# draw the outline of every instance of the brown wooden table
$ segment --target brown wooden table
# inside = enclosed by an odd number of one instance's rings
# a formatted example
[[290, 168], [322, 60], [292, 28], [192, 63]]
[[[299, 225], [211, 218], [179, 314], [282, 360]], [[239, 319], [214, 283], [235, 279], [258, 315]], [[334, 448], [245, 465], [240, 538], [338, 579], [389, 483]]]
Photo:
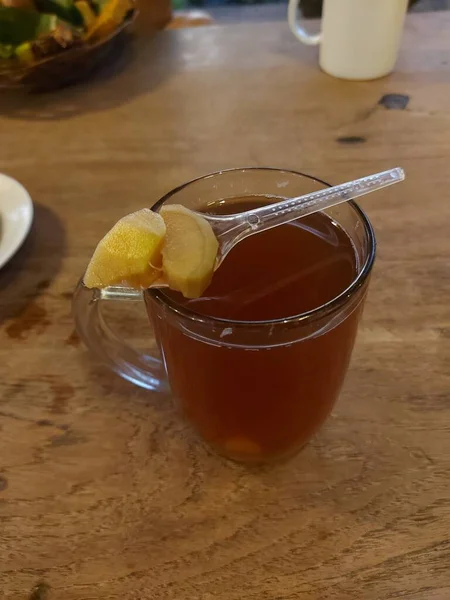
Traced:
[[[450, 257], [450, 35], [450, 14], [410, 16], [397, 72], [389, 78], [364, 84], [334, 80], [317, 70], [315, 50], [297, 44], [284, 23], [178, 31], [139, 41], [121, 62], [95, 82], [47, 96], [0, 96], [0, 169], [24, 182], [36, 204], [36, 221], [27, 243], [0, 276], [0, 597], [9, 600], [172, 600], [448, 600], [450, 596]], [[343, 394], [326, 426], [301, 454], [284, 465], [256, 470], [223, 461], [198, 445], [167, 399], [137, 389], [95, 365], [74, 335], [70, 311], [71, 293], [98, 239], [121, 215], [152, 203], [162, 194], [183, 181], [212, 170], [241, 165], [269, 165], [300, 169], [336, 183], [400, 164], [409, 176], [404, 185], [362, 201], [378, 232], [379, 254], [364, 320]], [[389, 93], [410, 97], [406, 109], [399, 98], [380, 99]]]

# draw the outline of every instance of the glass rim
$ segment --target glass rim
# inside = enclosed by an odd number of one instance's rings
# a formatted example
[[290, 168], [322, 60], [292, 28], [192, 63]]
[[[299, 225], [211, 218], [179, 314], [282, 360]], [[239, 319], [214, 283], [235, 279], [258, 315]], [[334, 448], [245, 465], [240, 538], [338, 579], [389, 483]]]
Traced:
[[[368, 242], [368, 255], [359, 272], [349, 285], [339, 294], [327, 302], [313, 309], [290, 317], [257, 321], [235, 320], [209, 316], [200, 314], [181, 305], [167, 297], [162, 290], [156, 288], [145, 290], [147, 294], [179, 316], [194, 322], [206, 325], [210, 324], [226, 328], [231, 326], [241, 328], [255, 329], [267, 326], [289, 326], [307, 323], [328, 315], [341, 307], [361, 289], [370, 275], [375, 260], [376, 248], [376, 240], [373, 228], [366, 214], [354, 200], [347, 202], [361, 219]], [[308, 174], [290, 169], [281, 169], [274, 167], [243, 167], [226, 169], [210, 173], [193, 179], [171, 190], [162, 197], [152, 206], [152, 210], [158, 210], [167, 200], [187, 187], [199, 181], [204, 180], [227, 173], [250, 171], [271, 171], [304, 177], [327, 187], [333, 187], [328, 182]]]

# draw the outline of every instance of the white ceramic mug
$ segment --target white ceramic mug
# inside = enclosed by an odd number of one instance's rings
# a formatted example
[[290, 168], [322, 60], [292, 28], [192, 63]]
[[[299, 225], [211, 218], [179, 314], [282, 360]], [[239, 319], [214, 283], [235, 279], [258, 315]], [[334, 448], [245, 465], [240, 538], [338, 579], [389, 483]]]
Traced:
[[317, 35], [311, 35], [300, 25], [298, 16], [300, 0], [289, 0], [288, 21], [292, 32], [302, 42], [309, 45], [320, 44], [320, 66], [326, 73], [339, 78], [354, 80], [366, 80], [379, 78], [392, 72], [397, 58], [408, 0], [324, 0], [323, 5], [322, 32]]

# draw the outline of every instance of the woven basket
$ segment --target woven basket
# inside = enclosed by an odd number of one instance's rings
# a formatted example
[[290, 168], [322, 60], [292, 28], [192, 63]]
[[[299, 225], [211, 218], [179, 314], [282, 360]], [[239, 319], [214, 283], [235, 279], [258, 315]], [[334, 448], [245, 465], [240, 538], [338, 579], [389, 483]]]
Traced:
[[113, 59], [116, 50], [129, 30], [137, 15], [137, 8], [129, 12], [124, 21], [112, 34], [94, 43], [74, 47], [44, 59], [30, 66], [23, 66], [10, 59], [0, 60], [0, 89], [24, 89], [32, 91], [49, 91], [70, 85], [86, 78], [103, 65]]

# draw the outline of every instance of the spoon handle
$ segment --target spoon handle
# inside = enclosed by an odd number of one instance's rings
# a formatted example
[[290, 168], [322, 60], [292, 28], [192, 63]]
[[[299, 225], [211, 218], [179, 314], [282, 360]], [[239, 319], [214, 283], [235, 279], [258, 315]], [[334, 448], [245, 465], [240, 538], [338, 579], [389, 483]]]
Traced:
[[260, 232], [297, 219], [313, 213], [359, 197], [404, 180], [405, 176], [403, 169], [399, 168], [389, 170], [330, 188], [314, 192], [300, 197], [288, 199], [277, 203], [263, 206], [240, 214], [243, 223], [247, 223], [248, 231], [253, 233]]

